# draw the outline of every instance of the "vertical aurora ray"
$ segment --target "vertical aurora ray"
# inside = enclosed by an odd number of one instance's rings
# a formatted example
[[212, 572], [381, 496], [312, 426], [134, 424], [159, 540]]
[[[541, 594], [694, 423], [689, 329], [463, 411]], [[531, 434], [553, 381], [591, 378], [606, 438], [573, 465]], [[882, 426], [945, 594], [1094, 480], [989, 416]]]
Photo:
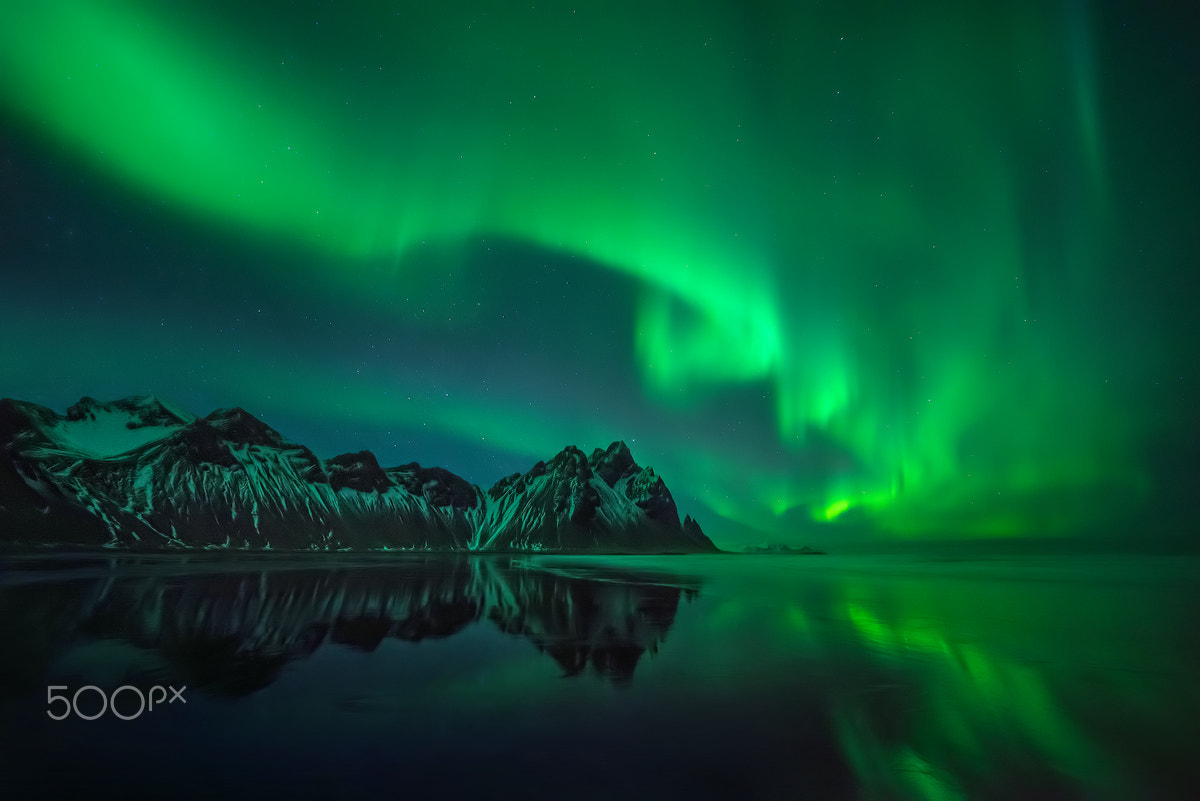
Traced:
[[[285, 19], [273, 8], [78, 1], [20, 7], [0, 33], [0, 103], [8, 115], [102, 175], [208, 230], [276, 242], [319, 263], [310, 296], [394, 317], [397, 332], [435, 338], [458, 321], [414, 322], [399, 307], [440, 280], [424, 260], [425, 247], [465, 253], [481, 239], [510, 242], [619, 274], [634, 296], [629, 349], [603, 358], [634, 363], [639, 404], [554, 407], [556, 437], [586, 415], [588, 437], [673, 418], [646, 458], [720, 516], [772, 532], [799, 519], [913, 535], [1066, 533], [1135, 507], [1151, 489], [1139, 446], [1151, 426], [1134, 415], [1136, 355], [1114, 355], [1102, 321], [1114, 209], [1093, 16], [1084, 0], [1054, 11], [1032, 2], [992, 11], [795, 8], [749, 11], [736, 4], [702, 4], [681, 18], [670, 5], [408, 8], [304, 9]], [[455, 437], [483, 436], [532, 453], [547, 438], [512, 386], [492, 395], [460, 393], [440, 407], [394, 412], [381, 391], [360, 410], [370, 420], [422, 418]], [[240, 366], [230, 374], [265, 397], [281, 375]], [[263, 284], [290, 282], [304, 268], [281, 261], [258, 268]], [[482, 287], [501, 286], [519, 266], [474, 267]], [[578, 314], [577, 338], [604, 309], [599, 299]], [[363, 383], [377, 391], [399, 386], [393, 373]], [[556, 298], [529, 297], [528, 316]], [[1156, 346], [1153, 332], [1133, 331], [1144, 348]]]

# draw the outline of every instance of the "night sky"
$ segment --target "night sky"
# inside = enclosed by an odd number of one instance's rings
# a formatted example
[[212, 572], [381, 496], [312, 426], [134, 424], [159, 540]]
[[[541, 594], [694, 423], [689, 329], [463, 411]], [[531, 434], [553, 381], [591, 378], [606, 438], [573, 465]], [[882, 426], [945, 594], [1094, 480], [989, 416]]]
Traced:
[[153, 392], [199, 414], [239, 405], [323, 457], [368, 448], [385, 464], [440, 464], [485, 487], [573, 443], [588, 452], [622, 438], [719, 544], [829, 542], [841, 537], [1188, 536], [1200, 487], [1198, 258], [1200, 70], [1195, 21], [1179, 3], [1003, 2], [577, 3], [61, 2], [13, 5], [0, 32], [0, 394], [64, 409], [85, 394], [104, 400]]

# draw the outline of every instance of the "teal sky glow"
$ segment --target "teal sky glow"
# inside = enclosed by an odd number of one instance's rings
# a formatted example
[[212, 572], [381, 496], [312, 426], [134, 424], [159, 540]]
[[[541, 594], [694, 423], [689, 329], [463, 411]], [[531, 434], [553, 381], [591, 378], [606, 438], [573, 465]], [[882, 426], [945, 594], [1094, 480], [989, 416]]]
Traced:
[[384, 463], [439, 463], [483, 485], [572, 444], [589, 449], [623, 437], [639, 461], [652, 464], [720, 545], [772, 539], [795, 543], [860, 534], [889, 537], [1085, 535], [1103, 529], [1170, 528], [1196, 482], [1196, 233], [1195, 89], [1186, 76], [1200, 73], [1181, 18], [1084, 1], [1011, 3], [982, 10], [951, 3], [633, 4], [255, 4], [76, 0], [16, 8], [0, 31], [4, 294], [0, 304], [2, 394], [63, 408], [83, 394], [109, 398], [152, 391], [199, 412], [239, 404], [324, 456], [370, 447]]

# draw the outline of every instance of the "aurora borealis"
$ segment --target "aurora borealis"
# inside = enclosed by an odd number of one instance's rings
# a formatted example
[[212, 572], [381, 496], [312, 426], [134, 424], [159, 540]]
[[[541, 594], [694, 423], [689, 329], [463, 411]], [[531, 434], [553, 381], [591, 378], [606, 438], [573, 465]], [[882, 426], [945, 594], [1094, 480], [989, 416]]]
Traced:
[[1088, 536], [1101, 530], [1148, 538], [1187, 527], [1197, 487], [1197, 191], [1194, 19], [1166, 8], [1025, 0], [977, 10], [952, 3], [631, 4], [161, 3], [118, 0], [24, 5], [0, 27], [0, 375], [4, 394], [63, 409], [84, 394], [106, 399], [152, 391], [198, 413], [237, 404], [323, 456], [369, 448], [386, 464], [440, 464], [484, 486], [574, 443], [586, 451], [619, 438], [666, 479], [679, 503], [722, 547], [767, 540], [797, 543], [842, 537]]

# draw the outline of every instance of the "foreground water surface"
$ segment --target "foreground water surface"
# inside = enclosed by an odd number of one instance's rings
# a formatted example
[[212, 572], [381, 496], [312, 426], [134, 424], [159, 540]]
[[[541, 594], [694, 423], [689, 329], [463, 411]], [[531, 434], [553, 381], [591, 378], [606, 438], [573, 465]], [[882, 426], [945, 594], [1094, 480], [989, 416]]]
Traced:
[[75, 794], [153, 798], [340, 797], [450, 798], [1179, 799], [1200, 797], [1200, 636], [1195, 625], [1200, 565], [1194, 557], [1058, 556], [962, 559], [923, 556], [454, 557], [273, 555], [236, 558], [210, 556], [9, 556], [0, 558], [0, 799]]

